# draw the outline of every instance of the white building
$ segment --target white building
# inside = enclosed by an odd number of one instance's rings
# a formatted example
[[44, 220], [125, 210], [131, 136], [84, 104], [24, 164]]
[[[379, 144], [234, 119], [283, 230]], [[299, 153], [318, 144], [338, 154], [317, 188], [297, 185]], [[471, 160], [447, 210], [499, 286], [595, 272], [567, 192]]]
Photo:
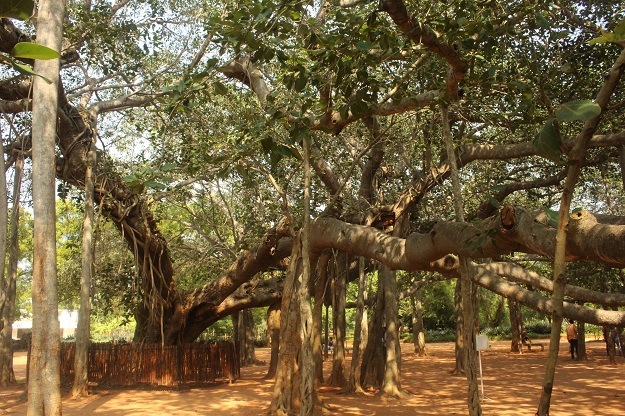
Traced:
[[[59, 322], [61, 333], [61, 337], [64, 338], [74, 335], [77, 327], [78, 315], [78, 311], [60, 310], [59, 313]], [[32, 330], [32, 317], [27, 317], [13, 323], [12, 328], [12, 338], [16, 340], [22, 338], [26, 333], [30, 333]]]

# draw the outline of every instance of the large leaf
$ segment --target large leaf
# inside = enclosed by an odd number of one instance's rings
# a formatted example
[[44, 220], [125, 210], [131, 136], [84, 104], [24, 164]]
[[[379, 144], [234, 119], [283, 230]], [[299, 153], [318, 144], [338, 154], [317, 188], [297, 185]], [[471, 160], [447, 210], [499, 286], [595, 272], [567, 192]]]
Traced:
[[544, 29], [548, 29], [551, 27], [551, 23], [546, 19], [542, 13], [538, 12], [536, 14], [536, 22], [538, 25], [540, 27]]
[[558, 134], [554, 125], [554, 120], [551, 116], [547, 121], [533, 142], [533, 147], [538, 155], [553, 161], [556, 162], [560, 162], [561, 157], [560, 142]]
[[21, 58], [47, 60], [59, 58], [60, 54], [54, 50], [45, 46], [34, 43], [26, 42], [20, 42], [15, 45], [11, 52], [12, 57]]
[[553, 227], [557, 227], [559, 222], [559, 212], [548, 208], [544, 210], [548, 220], [548, 225]]
[[156, 181], [149, 180], [144, 182], [144, 186], [148, 188], [159, 190], [159, 191], [167, 189], [167, 186], [161, 183]]
[[31, 75], [38, 76], [44, 80], [49, 84], [53, 83], [52, 82], [52, 81], [36, 73], [33, 69], [33, 68], [28, 65], [24, 64], [21, 64], [13, 60], [11, 60], [11, 65], [15, 70], [24, 75]]
[[0, 17], [5, 17], [22, 20], [25, 20], [32, 16], [34, 8], [34, 0], [2, 0], [0, 3]]
[[614, 34], [617, 39], [621, 40], [625, 39], [625, 19], [622, 19], [617, 25], [614, 30]]
[[576, 101], [571, 101], [560, 105], [556, 108], [555, 113], [556, 118], [560, 121], [586, 121], [600, 114], [602, 109], [597, 104], [590, 100], [578, 100]]

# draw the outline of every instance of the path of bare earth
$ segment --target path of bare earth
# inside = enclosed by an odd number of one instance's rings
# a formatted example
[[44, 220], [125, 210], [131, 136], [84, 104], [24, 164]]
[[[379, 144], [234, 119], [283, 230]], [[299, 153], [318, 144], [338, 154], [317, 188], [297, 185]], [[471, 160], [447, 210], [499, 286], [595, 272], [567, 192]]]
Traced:
[[[63, 415], [69, 416], [105, 415], [109, 416], [134, 415], [166, 416], [175, 415], [205, 415], [250, 416], [265, 414], [271, 398], [273, 381], [261, 380], [267, 369], [266, 365], [243, 367], [241, 379], [232, 384], [222, 383], [200, 388], [183, 389], [178, 391], [148, 388], [118, 389], [95, 388], [93, 394], [80, 400], [63, 399]], [[401, 400], [384, 398], [372, 393], [361, 395], [338, 394], [338, 389], [320, 386], [320, 396], [329, 407], [328, 414], [345, 415], [397, 415], [426, 416], [467, 415], [465, 378], [448, 374], [454, 364], [454, 346], [450, 343], [435, 343], [427, 345], [429, 356], [420, 358], [412, 354], [412, 345], [403, 343], [402, 385], [411, 395]], [[563, 340], [552, 399], [551, 415], [610, 416], [625, 415], [624, 361], [620, 356], [618, 366], [609, 366], [605, 352], [605, 345], [602, 341], [588, 342], [589, 361], [572, 361], [568, 355], [568, 344]], [[521, 354], [510, 354], [508, 341], [490, 341], [491, 349], [482, 353], [484, 392], [483, 410], [486, 415], [506, 416], [534, 415], [540, 394], [547, 350]], [[25, 385], [23, 380], [20, 385], [0, 389], [0, 415], [26, 415], [26, 404], [19, 401]], [[25, 379], [25, 353], [16, 353], [15, 366], [18, 379]], [[269, 350], [257, 349], [257, 358], [267, 361]], [[330, 362], [326, 361], [324, 370], [327, 377], [330, 370]]]

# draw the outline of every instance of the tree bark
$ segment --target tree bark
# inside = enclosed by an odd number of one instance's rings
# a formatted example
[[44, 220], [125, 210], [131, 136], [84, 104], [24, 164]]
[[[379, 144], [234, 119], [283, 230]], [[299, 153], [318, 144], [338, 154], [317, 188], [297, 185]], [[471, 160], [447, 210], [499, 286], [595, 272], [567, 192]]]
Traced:
[[253, 365], [258, 363], [255, 353], [255, 345], [254, 322], [252, 309], [244, 309], [239, 315], [239, 331], [240, 353], [241, 365], [244, 366]]
[[347, 279], [349, 267], [349, 256], [341, 252], [337, 254], [335, 262], [335, 273], [332, 287], [333, 311], [333, 329], [334, 339], [332, 372], [326, 383], [331, 386], [345, 387], [347, 383], [345, 372], [345, 339], [346, 325], [345, 316]]
[[304, 202], [301, 236], [302, 273], [298, 276], [299, 280], [298, 295], [299, 300], [301, 336], [302, 340], [301, 367], [302, 378], [301, 385], [301, 403], [300, 416], [314, 416], [316, 401], [316, 396], [313, 348], [313, 322], [311, 300], [309, 293], [312, 279], [310, 236], [311, 171], [310, 160], [310, 137], [305, 137], [302, 143], [304, 154]]
[[456, 283], [454, 294], [454, 311], [456, 319], [455, 332], [455, 366], [451, 373], [456, 375], [465, 374], [465, 366], [466, 368], [464, 349], [465, 349], [464, 336], [463, 337], [465, 323], [462, 298], [462, 287], [463, 281], [459, 278]]
[[4, 148], [2, 142], [2, 137], [0, 134], [0, 149], [2, 157], [0, 161], [0, 201], [0, 386], [7, 386], [9, 382], [12, 368], [12, 318], [8, 313], [13, 309], [12, 305], [15, 301], [15, 297], [11, 297], [11, 281], [9, 276], [5, 272], [7, 242], [8, 220], [8, 204], [6, 190], [6, 176], [5, 171]]
[[367, 319], [365, 305], [367, 297], [367, 275], [365, 271], [365, 262], [362, 256], [359, 260], [359, 272], [358, 289], [354, 335], [352, 354], [351, 367], [348, 379], [348, 383], [346, 389], [347, 392], [357, 392], [362, 393], [363, 391], [360, 381], [360, 352], [361, 348], [365, 348], [367, 344]]
[[523, 342], [523, 338], [525, 331], [523, 320], [521, 307], [520, 307], [519, 303], [511, 299], [508, 299], [509, 315], [510, 319], [511, 331], [511, 352], [517, 353], [522, 352], [522, 346], [519, 345]]
[[505, 316], [505, 299], [503, 296], [499, 296], [498, 301], [497, 308], [494, 314], [492, 321], [490, 322], [490, 326], [495, 327], [500, 327], [503, 323]]
[[[477, 292], [473, 290], [473, 285], [468, 264], [468, 259], [464, 257], [459, 257], [459, 270], [461, 279], [461, 294], [463, 307], [464, 325], [463, 337], [465, 362], [465, 371], [468, 383], [468, 407], [470, 416], [482, 416], [482, 410], [480, 405], [477, 380], [477, 355], [475, 349], [475, 326], [477, 310], [474, 306]], [[451, 174], [454, 202], [455, 219], [459, 223], [464, 223], [464, 205], [459, 177], [449, 123], [447, 107], [441, 106], [442, 133], [451, 167]]]
[[19, 223], [20, 207], [21, 185], [23, 176], [24, 164], [24, 158], [22, 153], [18, 153], [15, 163], [14, 170], [13, 193], [13, 204], [11, 213], [10, 228], [10, 237], [9, 260], [7, 272], [7, 290], [4, 307], [0, 308], [3, 312], [1, 317], [4, 327], [1, 332], [3, 340], [0, 344], [0, 362], [5, 363], [0, 372], [0, 385], [6, 386], [9, 383], [16, 382], [13, 367], [12, 329], [16, 295], [16, 287], [19, 257], [20, 256], [18, 231]]
[[324, 360], [327, 360], [329, 357], [329, 315], [329, 302], [325, 304], [325, 298], [324, 300], [325, 310], [324, 331]]
[[611, 335], [612, 327], [604, 326], [604, 336], [606, 344], [606, 347], [609, 364], [615, 366], [617, 365], [616, 356], [616, 350], [614, 340]]
[[85, 211], [83, 224], [82, 245], [82, 267], [80, 287], [80, 307], [76, 333], [76, 347], [74, 361], [74, 382], [71, 394], [73, 398], [77, 398], [88, 395], [88, 352], [90, 341], [90, 292], [94, 263], [93, 240], [94, 205], [94, 169], [96, 164], [95, 145], [92, 144], [88, 158], [88, 165], [86, 169], [85, 184]]
[[401, 381], [400, 377], [401, 369], [401, 351], [399, 339], [398, 310], [398, 297], [396, 281], [396, 272], [391, 270], [385, 265], [380, 266], [379, 278], [384, 281], [384, 314], [386, 330], [385, 342], [386, 354], [386, 359], [383, 383], [381, 390], [384, 395], [402, 398], [405, 394], [401, 388]]
[[587, 361], [588, 357], [586, 352], [585, 331], [585, 323], [581, 321], [577, 321], [578, 339], [578, 359], [581, 361]]
[[317, 280], [315, 286], [313, 317], [313, 351], [315, 366], [315, 381], [320, 384], [324, 382], [323, 371], [324, 350], [322, 340], [323, 318], [323, 308], [327, 287], [327, 269], [330, 258], [330, 253], [325, 253], [320, 256], [316, 270]]
[[[28, 386], [28, 416], [61, 416], [60, 375], [60, 339], [58, 317], [55, 219], [55, 148], [59, 82], [59, 59], [53, 59], [46, 61], [36, 60], [34, 68], [35, 72], [52, 82], [48, 84], [42, 77], [34, 77], [32, 123], [32, 132], [34, 242], [32, 288], [33, 317], [32, 338]], [[61, 51], [62, 34], [64, 14], [64, 3], [59, 0], [41, 0], [37, 22], [37, 42], [56, 51]]]
[[272, 402], [269, 408], [269, 414], [276, 415], [289, 415], [301, 405], [301, 374], [298, 369], [302, 343], [300, 327], [301, 323], [297, 292], [297, 274], [301, 272], [301, 245], [298, 241], [294, 243], [282, 297], [280, 317], [280, 344]]
[[235, 352], [235, 360], [241, 363], [241, 347], [240, 324], [239, 326], [240, 318], [240, 310], [231, 315], [231, 319], [233, 331], [232, 336]]
[[461, 259], [460, 270], [462, 282], [462, 296], [464, 315], [464, 329], [463, 334], [465, 361], [465, 372], [468, 382], [468, 400], [469, 414], [472, 416], [482, 416], [482, 411], [480, 402], [477, 378], [478, 378], [478, 371], [477, 356], [475, 344], [475, 338], [476, 334], [475, 327], [477, 309], [473, 307], [475, 296], [475, 292], [473, 289], [473, 283], [469, 275], [471, 271], [468, 267], [466, 259]]
[[271, 379], [275, 377], [278, 362], [278, 358], [280, 338], [280, 301], [270, 306], [267, 313], [267, 330], [270, 341], [271, 352], [269, 365], [267, 374], [265, 375], [264, 379]]
[[425, 340], [425, 330], [423, 322], [422, 305], [421, 296], [422, 298], [422, 288], [419, 288], [414, 294], [410, 296], [412, 316], [412, 329], [413, 335], [414, 353], [421, 357], [427, 356]]
[[603, 111], [606, 107], [614, 90], [618, 83], [625, 65], [625, 49], [620, 54], [610, 71], [595, 101], [601, 109], [601, 113], [585, 122], [576, 142], [568, 157], [567, 177], [563, 189], [560, 203], [554, 260], [554, 288], [552, 298], [553, 307], [549, 354], [538, 408], [536, 416], [548, 416], [554, 381], [559, 348], [561, 327], [563, 319], [563, 304], [564, 294], [567, 278], [566, 273], [567, 229], [570, 217], [570, 206], [573, 194], [586, 153], [588, 144], [597, 128]]
[[369, 339], [367, 345], [364, 350], [361, 368], [361, 384], [364, 389], [369, 388], [380, 389], [382, 385], [384, 377], [386, 358], [386, 348], [384, 342], [385, 335], [384, 334], [384, 287], [385, 281], [378, 277], [378, 284], [375, 307], [373, 316], [369, 326]]

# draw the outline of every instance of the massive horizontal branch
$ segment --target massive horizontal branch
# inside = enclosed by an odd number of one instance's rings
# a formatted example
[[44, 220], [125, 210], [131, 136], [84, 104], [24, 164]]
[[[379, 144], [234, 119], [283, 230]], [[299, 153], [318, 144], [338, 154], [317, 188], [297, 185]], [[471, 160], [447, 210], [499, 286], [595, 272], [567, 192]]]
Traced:
[[197, 338], [206, 328], [218, 321], [229, 316], [234, 313], [245, 309], [258, 307], [269, 306], [281, 300], [283, 290], [284, 280], [282, 276], [261, 280], [254, 280], [247, 282], [242, 285], [234, 292], [228, 296], [208, 314], [204, 316], [200, 315], [195, 316], [194, 319], [187, 319], [184, 323], [184, 328], [179, 338], [184, 342], [191, 342]]
[[[552, 300], [535, 292], [530, 291], [523, 289], [516, 284], [506, 281], [493, 273], [484, 267], [473, 264], [469, 266], [472, 272], [472, 279], [481, 286], [491, 291], [507, 298], [512, 299], [525, 306], [547, 315], [551, 315], [553, 308], [553, 304]], [[582, 322], [598, 325], [621, 326], [625, 326], [625, 311], [612, 311], [597, 309], [567, 302], [563, 302], [563, 316], [570, 319], [578, 320]]]
[[[551, 292], [553, 292], [553, 282], [537, 273], [530, 271], [519, 265], [507, 262], [497, 262], [481, 265], [480, 264], [479, 268], [506, 278], [507, 280], [530, 285], [535, 288]], [[571, 285], [567, 285], [565, 289], [565, 296], [572, 298], [578, 301], [600, 305], [607, 307], [616, 307], [625, 306], [625, 294], [617, 293], [602, 293]]]
[[[313, 221], [311, 231], [311, 246], [317, 250], [332, 248], [377, 260], [393, 269], [412, 270], [422, 270], [448, 254], [454, 254], [472, 258], [487, 258], [515, 252], [521, 252], [553, 257], [555, 241], [555, 229], [547, 224], [537, 220], [541, 218], [540, 213], [533, 215], [523, 209], [506, 206], [498, 215], [473, 224], [442, 221], [437, 223], [427, 233], [412, 233], [405, 239], [393, 237], [373, 228], [346, 223], [333, 218], [321, 217]], [[622, 255], [625, 250], [625, 226], [598, 223], [596, 217], [586, 211], [572, 215], [567, 246], [567, 261], [583, 259], [610, 264], [616, 267], [625, 267], [625, 259]]]

